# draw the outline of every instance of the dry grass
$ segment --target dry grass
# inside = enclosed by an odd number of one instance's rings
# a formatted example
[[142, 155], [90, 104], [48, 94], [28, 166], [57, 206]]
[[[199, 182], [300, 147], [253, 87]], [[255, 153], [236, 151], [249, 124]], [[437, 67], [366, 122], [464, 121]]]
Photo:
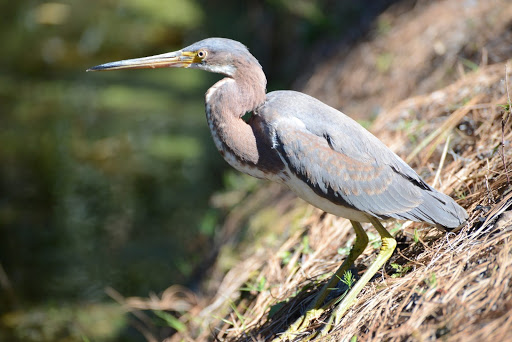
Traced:
[[411, 96], [425, 94], [445, 86], [456, 80], [464, 69], [471, 69], [480, 64], [493, 64], [506, 61], [511, 56], [512, 34], [510, 27], [512, 23], [512, 4], [507, 0], [472, 1], [462, 0], [420, 0], [401, 2], [381, 15], [374, 31], [367, 40], [355, 46], [343, 47], [333, 56], [327, 60], [319, 56], [318, 60], [322, 61], [303, 87], [304, 92], [318, 98], [334, 107], [342, 109], [353, 117], [364, 118], [382, 111]]
[[[375, 123], [373, 132], [413, 165], [428, 182], [439, 174], [438, 189], [454, 197], [470, 214], [469, 224], [460, 231], [447, 233], [415, 223], [405, 223], [398, 231], [398, 248], [383, 272], [373, 279], [360, 294], [357, 301], [326, 340], [348, 340], [354, 336], [360, 341], [429, 341], [441, 338], [447, 341], [512, 341], [512, 191], [504, 169], [510, 170], [512, 133], [510, 111], [500, 106], [508, 103], [505, 63], [479, 69], [446, 88], [427, 95], [409, 99], [383, 114]], [[324, 213], [290, 197], [285, 191], [272, 184], [267, 184], [242, 201], [228, 218], [226, 237], [240, 234], [232, 227], [252, 227], [271, 207], [274, 214], [260, 222], [260, 226], [269, 226], [279, 233], [258, 243], [251, 240], [234, 244], [241, 256], [239, 262], [225, 274], [213, 273], [211, 282], [205, 289], [205, 294], [216, 288], [216, 293], [200, 298], [183, 289], [176, 291], [170, 290], [161, 298], [125, 300], [130, 310], [153, 309], [172, 311], [181, 324], [167, 341], [192, 340], [258, 341], [271, 339], [301, 314], [325, 278], [339, 266], [345, 256], [338, 248], [350, 245], [355, 237], [348, 221]], [[376, 255], [377, 249], [371, 244], [356, 263], [357, 272], [362, 272]], [[139, 328], [150, 335], [145, 319], [139, 318]], [[303, 332], [305, 337], [320, 326], [319, 322]], [[247, 206], [253, 210], [242, 215], [236, 210]], [[389, 222], [388, 229], [397, 231], [397, 223]], [[444, 167], [439, 170], [439, 161], [444, 158]], [[391, 264], [401, 265], [402, 269], [392, 268]]]

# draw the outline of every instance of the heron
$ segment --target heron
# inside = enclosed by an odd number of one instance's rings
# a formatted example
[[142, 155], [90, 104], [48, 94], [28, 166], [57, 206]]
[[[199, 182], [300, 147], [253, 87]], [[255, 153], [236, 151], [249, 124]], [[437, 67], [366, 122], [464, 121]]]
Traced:
[[[177, 51], [146, 57], [112, 62], [92, 67], [86, 71], [103, 71], [148, 68], [192, 68], [220, 74], [225, 76], [206, 91], [205, 98], [206, 118], [216, 147], [225, 160], [236, 169], [257, 178], [270, 180], [284, 185], [310, 204], [328, 213], [349, 219], [356, 234], [356, 239], [345, 261], [318, 293], [304, 314], [288, 328], [287, 337], [307, 325], [331, 306], [332, 301], [324, 305], [328, 295], [368, 245], [368, 236], [360, 223], [369, 221], [380, 235], [382, 243], [376, 259], [333, 309], [332, 316], [336, 325], [353, 303], [363, 288], [391, 256], [396, 246], [396, 241], [380, 222], [389, 219], [408, 220], [451, 229], [460, 227], [467, 221], [468, 213], [450, 197], [432, 188], [406, 163], [377, 138], [350, 117], [311, 96], [296, 91], [284, 90], [266, 93], [266, 77], [259, 62], [241, 42], [224, 38], [207, 38]], [[244, 119], [249, 112], [251, 117]]]

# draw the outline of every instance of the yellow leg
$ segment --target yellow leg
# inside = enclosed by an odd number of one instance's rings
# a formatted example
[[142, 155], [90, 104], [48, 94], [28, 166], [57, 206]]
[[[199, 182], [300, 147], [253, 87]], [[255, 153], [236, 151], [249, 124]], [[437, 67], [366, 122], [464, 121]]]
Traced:
[[368, 242], [368, 237], [364, 230], [359, 222], [355, 221], [351, 221], [351, 222], [356, 234], [356, 239], [353, 247], [352, 247], [348, 256], [326, 285], [322, 289], [316, 297], [312, 307], [314, 309], [320, 308], [325, 299], [329, 294], [333, 290], [335, 290], [334, 286], [340, 281], [344, 275], [350, 268], [358, 257], [363, 253], [367, 246]]
[[347, 310], [353, 303], [357, 296], [368, 282], [385, 263], [391, 256], [396, 246], [396, 241], [376, 218], [370, 217], [370, 221], [374, 226], [381, 237], [382, 245], [379, 253], [376, 259], [352, 288], [339, 304], [333, 314], [334, 318], [334, 324], [337, 325]]
[[306, 329], [313, 320], [318, 319], [329, 306], [321, 307], [325, 299], [331, 291], [335, 289], [335, 286], [344, 275], [350, 268], [354, 262], [365, 249], [368, 243], [368, 237], [360, 223], [352, 220], [351, 222], [356, 234], [356, 240], [348, 256], [326, 285], [322, 289], [309, 307], [306, 313], [294, 322], [279, 338], [273, 341], [281, 341], [292, 340], [297, 334]]
[[[300, 318], [283, 334], [275, 341], [280, 341], [293, 340], [301, 331], [305, 331], [311, 321], [319, 318], [331, 303], [321, 308], [320, 307], [328, 294], [351, 265], [354, 261], [364, 250], [368, 242], [368, 237], [358, 222], [352, 222], [357, 236], [355, 244], [348, 257], [332, 278], [324, 287], [315, 300], [312, 307], [308, 310], [304, 316]], [[334, 326], [338, 325], [345, 312], [349, 309], [363, 288], [391, 256], [396, 246], [396, 241], [376, 218], [370, 217], [368, 218], [381, 237], [382, 245], [379, 253], [376, 259], [363, 275], [349, 291], [343, 299], [338, 305], [322, 331], [321, 334], [326, 334]], [[315, 333], [307, 338], [307, 340], [315, 337]]]

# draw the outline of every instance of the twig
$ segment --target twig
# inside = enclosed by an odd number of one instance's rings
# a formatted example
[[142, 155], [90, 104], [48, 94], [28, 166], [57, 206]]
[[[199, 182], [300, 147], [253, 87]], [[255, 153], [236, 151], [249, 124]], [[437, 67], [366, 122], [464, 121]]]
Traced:
[[450, 133], [447, 137], [446, 141], [442, 154], [437, 172], [436, 173], [432, 186], [435, 188], [437, 183], [438, 182], [440, 178], [440, 174], [444, 164], [447, 153], [451, 138], [451, 134]]
[[479, 228], [476, 232], [474, 232], [473, 236], [477, 237], [480, 233], [482, 231], [501, 214], [512, 206], [512, 192], [506, 196], [496, 205], [488, 212], [486, 218], [484, 222]]
[[441, 134], [448, 131], [454, 127], [465, 116], [466, 116], [471, 109], [471, 107], [477, 104], [485, 95], [480, 93], [475, 96], [463, 106], [459, 108], [450, 115], [445, 121], [442, 125], [420, 142], [414, 150], [410, 153], [404, 161], [409, 162], [432, 141]]
[[[134, 326], [144, 336], [148, 342], [156, 342], [158, 341], [149, 330], [148, 326], [152, 325], [152, 322], [150, 318], [140, 310], [130, 308], [129, 311], [134, 315], [136, 319], [130, 320], [130, 324]], [[111, 287], [105, 287], [105, 293], [121, 305], [126, 308], [126, 299], [118, 291]], [[135, 320], [138, 319], [139, 321]]]
[[509, 89], [508, 74], [508, 64], [506, 64], [505, 77], [506, 88], [508, 101], [508, 110], [504, 110], [501, 122], [501, 143], [500, 154], [504, 168], [505, 173], [507, 178], [507, 184], [510, 185], [510, 177], [508, 171], [507, 164], [504, 151], [505, 141], [504, 137], [505, 135], [505, 128], [507, 124], [510, 117], [512, 103], [511, 101]]
[[[491, 204], [495, 203], [494, 197], [492, 193], [492, 191], [489, 185], [489, 181], [488, 176], [489, 175], [485, 174], [485, 185], [487, 190], [488, 196], [489, 204]], [[489, 160], [490, 159], [486, 159], [487, 166], [487, 170], [488, 172], [490, 171]]]

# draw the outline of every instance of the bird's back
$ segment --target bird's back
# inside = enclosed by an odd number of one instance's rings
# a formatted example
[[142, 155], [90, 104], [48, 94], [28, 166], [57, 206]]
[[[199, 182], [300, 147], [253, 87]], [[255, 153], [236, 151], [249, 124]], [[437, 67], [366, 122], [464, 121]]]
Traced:
[[437, 191], [424, 182], [413, 169], [364, 128], [346, 115], [314, 98], [299, 92], [289, 91], [278, 91], [267, 94], [267, 101], [256, 110], [255, 114], [270, 135], [272, 152], [278, 154], [287, 168], [281, 173], [281, 182], [288, 186], [301, 197], [312, 204], [330, 213], [358, 221], [367, 221], [367, 214], [382, 219], [392, 218], [424, 222], [449, 228], [458, 227], [467, 220], [467, 212], [448, 196]]

